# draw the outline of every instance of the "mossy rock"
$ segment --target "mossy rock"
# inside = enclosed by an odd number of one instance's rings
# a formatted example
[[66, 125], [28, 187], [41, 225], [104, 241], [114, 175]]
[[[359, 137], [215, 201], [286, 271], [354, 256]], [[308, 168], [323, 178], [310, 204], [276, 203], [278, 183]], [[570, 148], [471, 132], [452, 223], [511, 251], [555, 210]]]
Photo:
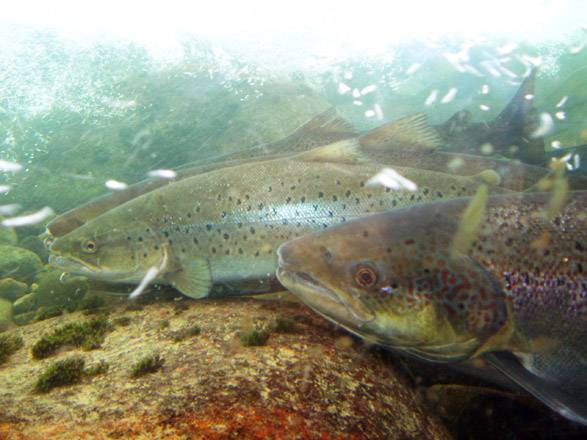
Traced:
[[0, 227], [0, 244], [16, 245], [18, 239], [15, 230], [12, 228], [1, 226]]
[[35, 321], [37, 316], [37, 312], [36, 311], [32, 311], [30, 312], [15, 314], [13, 317], [13, 322], [18, 325], [21, 326], [26, 325], [30, 323]]
[[0, 280], [0, 298], [4, 298], [13, 302], [17, 300], [26, 294], [28, 288], [27, 284], [16, 280], [12, 278], [5, 278]]
[[6, 299], [0, 298], [0, 332], [5, 331], [13, 325], [12, 316], [12, 302]]
[[38, 303], [39, 301], [37, 293], [33, 292], [25, 295], [18, 299], [14, 302], [13, 307], [14, 313], [18, 315], [32, 311], [38, 307]]
[[41, 260], [45, 263], [47, 263], [49, 254], [48, 249], [40, 238], [36, 236], [27, 236], [20, 241], [19, 244], [20, 247], [27, 249], [33, 252], [38, 255]]
[[58, 361], [50, 365], [39, 377], [35, 385], [35, 391], [42, 393], [45, 393], [56, 387], [71, 385], [81, 382], [84, 374], [85, 360], [79, 357], [72, 357], [74, 358], [65, 359]]
[[70, 310], [74, 310], [79, 302], [84, 296], [88, 289], [88, 283], [86, 279], [82, 277], [70, 276], [64, 276], [62, 271], [51, 270], [38, 274], [34, 288], [34, 292], [38, 298], [38, 306], [58, 306]]
[[40, 259], [36, 254], [29, 250], [14, 246], [8, 245], [0, 245], [0, 277], [11, 277], [19, 281], [27, 283], [31, 283], [38, 272], [42, 270], [43, 265]]

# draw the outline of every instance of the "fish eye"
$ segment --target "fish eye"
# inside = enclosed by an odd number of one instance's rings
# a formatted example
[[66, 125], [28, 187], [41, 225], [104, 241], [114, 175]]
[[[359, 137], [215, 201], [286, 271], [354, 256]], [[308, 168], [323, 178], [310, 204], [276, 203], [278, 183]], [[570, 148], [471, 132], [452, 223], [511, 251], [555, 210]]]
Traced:
[[93, 240], [88, 240], [82, 244], [82, 250], [86, 251], [84, 252], [92, 253], [96, 252], [97, 249], [97, 245], [95, 241]]
[[354, 279], [357, 284], [362, 287], [367, 288], [374, 286], [377, 282], [377, 274], [374, 268], [368, 265], [363, 264], [357, 267], [355, 271]]

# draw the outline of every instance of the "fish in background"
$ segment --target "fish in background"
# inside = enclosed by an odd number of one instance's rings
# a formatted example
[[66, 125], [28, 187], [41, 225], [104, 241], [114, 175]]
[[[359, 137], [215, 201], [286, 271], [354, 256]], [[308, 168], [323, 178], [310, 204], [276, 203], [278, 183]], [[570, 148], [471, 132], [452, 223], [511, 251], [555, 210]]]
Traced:
[[290, 241], [279, 248], [278, 278], [284, 286], [320, 314], [366, 340], [429, 361], [451, 364], [482, 357], [554, 410], [572, 420], [587, 425], [587, 191], [566, 192], [566, 186], [555, 182], [552, 192], [488, 196], [482, 189], [475, 197], [431, 202], [359, 219]]
[[[535, 154], [525, 150], [540, 151], [536, 146], [542, 139], [535, 139], [533, 145], [526, 145], [526, 133], [533, 114], [532, 102], [522, 98], [525, 94], [533, 92], [535, 73], [532, 72], [500, 115], [491, 123], [472, 123], [462, 120], [463, 112], [459, 112], [445, 123], [435, 127], [436, 133], [424, 129], [427, 125], [425, 114], [417, 114], [389, 122], [365, 133], [360, 134], [331, 108], [311, 119], [285, 138], [276, 142], [251, 148], [231, 154], [205, 159], [196, 165], [188, 164], [178, 168], [173, 179], [151, 178], [132, 185], [125, 189], [95, 199], [58, 216], [48, 224], [47, 231], [50, 238], [62, 236], [82, 225], [91, 219], [134, 198], [159, 188], [205, 172], [255, 161], [289, 156], [345, 139], [356, 139], [364, 155], [374, 161], [397, 166], [423, 169], [465, 176], [477, 174], [489, 169], [495, 170], [500, 176], [500, 187], [521, 191], [533, 185], [549, 172], [546, 168], [508, 160], [491, 158], [479, 151], [480, 147], [490, 141], [494, 142], [498, 152], [503, 152], [501, 146], [521, 145], [523, 154]], [[587, 182], [582, 179], [574, 184], [576, 188], [587, 188]], [[477, 154], [466, 154], [450, 152], [445, 149], [450, 148]], [[402, 127], [412, 127], [417, 123], [423, 128], [418, 132]], [[427, 133], [423, 137], [417, 133]]]
[[[490, 169], [475, 176], [460, 176], [419, 169], [393, 167], [395, 175], [383, 177], [397, 180], [405, 186], [396, 190], [380, 184], [370, 185], [373, 177], [380, 174], [385, 165], [365, 158], [357, 141], [352, 139], [317, 148], [293, 157], [251, 162], [198, 174], [139, 196], [90, 220], [82, 226], [56, 239], [51, 246], [51, 263], [68, 272], [103, 280], [123, 282], [140, 282], [149, 272], [152, 281], [170, 284], [186, 295], [196, 298], [207, 297], [213, 284], [231, 285], [238, 294], [268, 292], [275, 286], [276, 250], [284, 241], [354, 218], [399, 207], [437, 199], [473, 195], [481, 183], [490, 183], [493, 193], [509, 192], [499, 186], [499, 175]], [[434, 139], [436, 132], [416, 117], [411, 125], [404, 120], [397, 129], [410, 133], [413, 138]], [[251, 281], [257, 288], [251, 290]]]

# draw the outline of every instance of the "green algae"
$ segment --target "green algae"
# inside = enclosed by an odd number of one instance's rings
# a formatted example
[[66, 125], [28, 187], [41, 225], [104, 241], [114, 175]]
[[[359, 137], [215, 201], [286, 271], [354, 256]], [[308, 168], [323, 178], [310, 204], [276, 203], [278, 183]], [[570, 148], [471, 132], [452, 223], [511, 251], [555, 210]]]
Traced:
[[164, 359], [158, 354], [152, 354], [145, 357], [141, 359], [132, 367], [130, 375], [133, 378], [137, 378], [143, 376], [147, 374], [153, 373], [161, 369], [164, 364]]
[[267, 330], [260, 330], [254, 329], [243, 333], [240, 337], [241, 343], [245, 346], [262, 346], [266, 344], [269, 338], [270, 334]]
[[295, 320], [279, 316], [275, 320], [271, 326], [272, 330], [277, 333], [296, 333], [299, 329]]
[[4, 335], [0, 335], [0, 365], [6, 362], [10, 356], [24, 346], [24, 341], [20, 336]]
[[43, 359], [48, 357], [55, 353], [60, 347], [68, 345], [76, 347], [80, 347], [85, 350], [93, 350], [101, 347], [107, 333], [113, 329], [111, 322], [102, 316], [83, 322], [74, 322], [58, 328], [52, 333], [41, 337], [33, 346], [31, 350], [33, 358], [38, 359]]
[[171, 338], [176, 342], [179, 342], [185, 339], [201, 334], [201, 328], [196, 325], [191, 325], [170, 333]]
[[112, 321], [113, 324], [117, 326], [125, 327], [129, 325], [130, 325], [131, 321], [132, 321], [130, 317], [126, 316], [123, 316], [115, 318]]
[[38, 378], [34, 387], [35, 391], [41, 393], [46, 393], [56, 387], [71, 385], [81, 382], [84, 375], [85, 360], [80, 357], [74, 357], [58, 361], [50, 365]]

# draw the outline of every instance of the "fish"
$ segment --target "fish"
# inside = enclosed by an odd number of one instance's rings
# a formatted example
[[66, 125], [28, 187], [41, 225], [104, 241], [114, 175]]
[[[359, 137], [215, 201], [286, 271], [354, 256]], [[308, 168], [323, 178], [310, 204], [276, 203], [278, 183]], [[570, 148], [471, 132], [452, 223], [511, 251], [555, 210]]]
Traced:
[[289, 241], [279, 247], [277, 276], [282, 285], [322, 316], [374, 344], [428, 361], [457, 365], [477, 359], [484, 359], [555, 411], [572, 420], [587, 424], [587, 191], [566, 192], [558, 211], [551, 212], [553, 194], [549, 192], [490, 195], [481, 190], [473, 197], [439, 200], [361, 218]]
[[[357, 139], [363, 153], [373, 160], [391, 165], [424, 169], [466, 176], [492, 169], [499, 173], [502, 187], [520, 191], [527, 189], [550, 172], [544, 167], [489, 157], [478, 150], [487, 142], [493, 142], [500, 153], [502, 146], [520, 145], [524, 155], [528, 145], [526, 134], [533, 107], [522, 97], [533, 91], [535, 74], [533, 72], [522, 84], [514, 97], [496, 119], [489, 123], [471, 123], [469, 118], [461, 118], [465, 111], [458, 112], [445, 123], [433, 127], [436, 132], [422, 131], [427, 133], [426, 138], [421, 137], [413, 128], [417, 125], [427, 125], [426, 114], [419, 113], [394, 120], [363, 133], [358, 132], [331, 107], [311, 119], [285, 138], [269, 144], [256, 146], [235, 153], [204, 159], [196, 164], [186, 164], [176, 170], [176, 176], [172, 179], [147, 179], [134, 184], [123, 190], [102, 196], [55, 217], [47, 226], [47, 238], [49, 243], [56, 237], [64, 235], [97, 216], [136, 197], [161, 187], [214, 169], [232, 166], [248, 162], [296, 154], [342, 140]], [[577, 189], [587, 188], [587, 179], [580, 179], [572, 186]]]
[[[435, 199], [472, 195], [480, 184], [487, 182], [499, 183], [497, 173], [490, 171], [477, 176], [463, 177], [423, 170], [395, 167], [395, 172], [418, 187], [413, 191], [392, 189], [378, 184], [370, 186], [370, 179], [379, 174], [385, 166], [363, 158], [356, 140], [344, 140], [293, 157], [246, 163], [193, 176], [142, 195], [96, 217], [65, 235], [56, 238], [50, 246], [50, 262], [65, 271], [93, 278], [119, 282], [140, 282], [150, 268], [157, 268], [158, 275], [153, 281], [172, 285], [186, 295], [196, 298], [207, 297], [214, 284], [225, 284], [242, 293], [269, 291], [275, 287], [276, 249], [284, 241], [360, 216]], [[490, 190], [499, 193], [508, 191], [493, 185]]]
[[186, 164], [173, 170], [173, 177], [168, 179], [162, 178], [149, 178], [133, 184], [122, 190], [113, 192], [99, 197], [59, 215], [48, 223], [46, 234], [50, 242], [56, 237], [62, 236], [84, 224], [91, 219], [134, 198], [177, 181], [216, 169], [233, 166], [255, 160], [269, 159], [303, 152], [316, 147], [330, 144], [337, 141], [354, 137], [358, 135], [350, 124], [336, 113], [335, 108], [330, 108], [315, 116], [284, 138], [271, 143], [255, 146], [238, 152], [203, 159], [196, 164]]

